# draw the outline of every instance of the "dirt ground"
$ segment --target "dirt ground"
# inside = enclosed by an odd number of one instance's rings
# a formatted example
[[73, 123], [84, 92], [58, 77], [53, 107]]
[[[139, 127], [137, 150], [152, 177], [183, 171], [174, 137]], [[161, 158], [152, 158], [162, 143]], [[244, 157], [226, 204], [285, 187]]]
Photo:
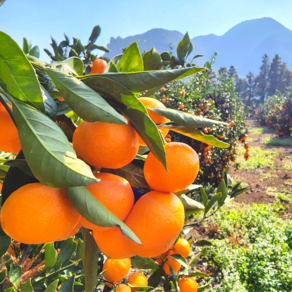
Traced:
[[[267, 191], [269, 187], [275, 189], [275, 192], [281, 192], [285, 190], [292, 194], [292, 186], [290, 182], [292, 178], [292, 171], [283, 169], [282, 165], [292, 165], [292, 159], [286, 157], [292, 154], [292, 147], [286, 146], [270, 146], [263, 143], [263, 140], [268, 137], [277, 137], [276, 134], [265, 133], [263, 134], [252, 134], [253, 130], [257, 128], [263, 128], [257, 121], [249, 119], [251, 120], [246, 120], [249, 130], [249, 137], [253, 141], [249, 141], [251, 147], [259, 147], [264, 150], [274, 150], [280, 154], [272, 159], [274, 159], [274, 168], [263, 168], [252, 170], [238, 170], [234, 169], [230, 170], [231, 177], [236, 177], [240, 180], [245, 182], [251, 185], [251, 189], [237, 197], [234, 201], [241, 203], [255, 203], [268, 204], [273, 203], [277, 200], [275, 198], [267, 195]], [[262, 173], [270, 173], [271, 177], [267, 179], [263, 180], [260, 175]], [[291, 203], [285, 212], [292, 214], [292, 205]], [[287, 202], [282, 202], [283, 205], [288, 205]]]

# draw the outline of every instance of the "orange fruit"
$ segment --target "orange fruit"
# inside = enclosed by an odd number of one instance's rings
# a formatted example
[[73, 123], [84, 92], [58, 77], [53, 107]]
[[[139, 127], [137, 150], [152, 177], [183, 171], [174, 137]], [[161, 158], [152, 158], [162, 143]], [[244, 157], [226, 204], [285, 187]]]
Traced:
[[178, 197], [170, 193], [165, 193], [153, 191], [142, 196], [136, 203], [125, 221], [126, 225], [135, 233], [142, 243], [142, 245], [139, 245], [128, 239], [128, 244], [133, 251], [139, 256], [144, 257], [155, 257], [167, 251], [173, 244], [183, 228], [184, 220], [184, 208]]
[[[145, 107], [150, 107], [165, 108], [164, 104], [162, 103], [158, 100], [154, 98], [145, 97], [139, 98], [139, 99]], [[150, 109], [147, 108], [147, 111], [150, 117], [153, 121], [155, 124], [159, 124], [168, 122], [169, 120], [166, 118], [156, 113]]]
[[0, 181], [0, 194], [2, 192], [3, 182]]
[[37, 183], [31, 183], [20, 188], [11, 194], [2, 206], [0, 220], [1, 218], [1, 225], [6, 234], [17, 241], [28, 244], [41, 244], [49, 242], [56, 241], [70, 233], [78, 224], [80, 219], [80, 214], [74, 209], [67, 196], [65, 189], [59, 189], [53, 188]]
[[116, 292], [131, 292], [131, 289], [128, 285], [124, 284], [119, 284], [116, 290]]
[[57, 100], [64, 102], [66, 100], [62, 97], [58, 97]]
[[170, 255], [174, 254], [173, 249], [172, 251], [173, 245], [168, 251], [162, 254], [158, 257], [154, 257], [153, 259], [160, 265], [162, 264], [162, 259], [164, 259], [169, 255]]
[[103, 173], [94, 173], [94, 176], [99, 179], [103, 181], [111, 181], [123, 184], [123, 185], [130, 186], [129, 182], [124, 178], [117, 175], [111, 174], [112, 173], [107, 173], [101, 172]]
[[182, 104], [180, 104], [179, 107], [180, 109], [184, 109], [184, 105]]
[[101, 59], [95, 59], [93, 63], [91, 68], [91, 72], [89, 73], [98, 74], [103, 73], [107, 65], [107, 62], [105, 60]]
[[58, 241], [62, 241], [74, 236], [74, 235], [78, 233], [78, 232], [82, 226], [80, 222], [81, 222], [81, 217], [80, 215], [80, 219], [78, 223], [70, 232], [58, 239]]
[[185, 239], [181, 238], [179, 238], [175, 244], [174, 247], [174, 254], [178, 254], [186, 258], [189, 256], [190, 252], [190, 246], [189, 242]]
[[109, 230], [99, 231], [93, 230], [93, 236], [98, 247], [102, 253], [104, 253], [107, 257], [117, 259], [122, 259], [127, 257], [131, 257], [136, 255], [134, 251], [131, 248], [129, 244], [130, 240], [122, 233], [119, 227], [114, 227], [112, 228], [107, 229]]
[[192, 278], [188, 277], [183, 277], [185, 278], [180, 279], [178, 283], [179, 289], [180, 287], [180, 292], [197, 292], [198, 290], [198, 285], [196, 281]]
[[172, 142], [165, 145], [166, 157], [168, 172], [164, 167], [160, 161], [150, 152], [148, 156], [145, 161], [144, 168], [144, 175], [147, 182], [151, 188], [158, 191], [167, 192], [177, 192], [186, 188], [195, 180], [199, 171], [199, 158], [196, 152], [188, 145], [183, 143], [176, 142]]
[[131, 266], [131, 262], [130, 258], [120, 259], [109, 259], [108, 257], [104, 263], [103, 267], [103, 271], [106, 270], [104, 274], [103, 275], [104, 279], [111, 282], [116, 283], [123, 279], [129, 273]]
[[[138, 272], [130, 275], [127, 281], [127, 283], [128, 283], [135, 287], [144, 287], [148, 286], [148, 281], [146, 277], [141, 273], [138, 273]], [[137, 290], [133, 288], [130, 289], [134, 292], [137, 292]]]
[[138, 136], [130, 124], [122, 125], [98, 122], [90, 123], [83, 121], [77, 128], [73, 136], [73, 146], [79, 158], [98, 169], [103, 168], [108, 168], [115, 169], [120, 168], [130, 163], [135, 157], [139, 149]]
[[163, 266], [163, 268], [164, 272], [168, 275], [171, 275], [170, 266], [175, 272], [176, 274], [179, 270], [181, 266], [181, 264], [176, 260], [172, 257], [171, 256], [167, 256], [166, 261]]
[[[21, 149], [20, 141], [18, 135], [18, 131], [16, 127], [9, 114], [1, 102], [0, 105], [0, 118], [1, 132], [0, 147], [0, 151], [8, 152], [13, 153], [18, 153]], [[8, 104], [7, 105], [12, 109], [12, 105]]]
[[[106, 180], [102, 180], [96, 183], [86, 186], [86, 189], [101, 203], [112, 213], [116, 216], [122, 221], [126, 221], [125, 220], [133, 207], [135, 199], [132, 189], [129, 184]], [[114, 227], [101, 227], [94, 224], [89, 221], [82, 216], [80, 221], [82, 225], [88, 229], [97, 230], [105, 230]]]

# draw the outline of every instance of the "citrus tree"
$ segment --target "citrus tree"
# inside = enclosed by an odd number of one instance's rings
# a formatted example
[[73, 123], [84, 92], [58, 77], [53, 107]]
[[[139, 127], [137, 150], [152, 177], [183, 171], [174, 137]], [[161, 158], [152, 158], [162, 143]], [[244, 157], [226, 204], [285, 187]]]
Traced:
[[[203, 135], [196, 129], [226, 124], [221, 122], [163, 107], [153, 103], [147, 104], [148, 99], [139, 99], [140, 92], [159, 87], [173, 80], [178, 80], [205, 70], [205, 68], [185, 67], [169, 70], [150, 70], [155, 54], [142, 58], [136, 43], [131, 44], [121, 55], [112, 58], [102, 74], [85, 74], [84, 63], [79, 57], [73, 57], [47, 64], [32, 55], [24, 53], [13, 39], [4, 32], [0, 32], [0, 98], [1, 104], [0, 119], [3, 136], [0, 140], [2, 192], [0, 254], [2, 261], [0, 283], [5, 291], [96, 291], [102, 290], [129, 291], [142, 291], [164, 286], [165, 291], [175, 290], [186, 291], [203, 291], [207, 286], [199, 288], [194, 278], [206, 275], [193, 270], [201, 253], [190, 253], [190, 244], [182, 238], [186, 212], [204, 212], [204, 219], [210, 210], [221, 206], [232, 197], [223, 185], [209, 201], [202, 189], [202, 205], [183, 194], [196, 187], [192, 185], [199, 173], [199, 159], [197, 153], [189, 146], [183, 143], [166, 143], [164, 128], [179, 132], [215, 147], [228, 148], [228, 144], [211, 135]], [[145, 269], [149, 279], [140, 273], [131, 274], [126, 285], [123, 281], [131, 266], [135, 268]], [[194, 241], [194, 246], [201, 247], [210, 243]], [[180, 50], [187, 50], [185, 43], [180, 42]]]

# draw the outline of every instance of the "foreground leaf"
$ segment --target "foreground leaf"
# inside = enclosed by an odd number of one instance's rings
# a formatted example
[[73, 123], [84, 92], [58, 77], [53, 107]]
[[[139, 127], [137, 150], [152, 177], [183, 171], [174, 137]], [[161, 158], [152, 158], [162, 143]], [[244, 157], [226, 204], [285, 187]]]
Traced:
[[63, 292], [73, 292], [74, 283], [75, 277], [75, 275], [74, 275], [71, 277], [63, 283], [61, 289], [58, 291]]
[[150, 258], [145, 258], [137, 256], [135, 256], [131, 258], [131, 263], [133, 267], [133, 268], [142, 269], [158, 269], [158, 266], [154, 260]]
[[14, 40], [8, 35], [0, 31], [0, 44], [1, 48], [0, 53], [0, 85], [10, 94], [15, 98], [22, 101], [26, 102], [40, 110], [40, 111], [45, 112], [40, 85], [37, 79], [36, 75], [32, 66], [24, 54], [24, 53]]
[[74, 238], [69, 238], [63, 242], [61, 246], [60, 254], [60, 260], [63, 265], [66, 261], [67, 261], [71, 259], [72, 256], [76, 249], [77, 245], [77, 243], [72, 239]]
[[45, 265], [47, 269], [50, 269], [54, 267], [57, 261], [58, 254], [54, 247], [54, 243], [47, 243], [45, 246]]
[[139, 92], [151, 89], [155, 87], [161, 86], [173, 80], [178, 80], [194, 74], [199, 72], [205, 70], [205, 68], [200, 68], [191, 67], [187, 68], [184, 68], [172, 70], [148, 71], [143, 72], [125, 73], [107, 73], [91, 75], [88, 75], [77, 77], [81, 80], [86, 84], [90, 83], [94, 83], [95, 80], [101, 78], [107, 78], [112, 80], [122, 85], [131, 91], [135, 92]]
[[20, 292], [33, 292], [33, 288], [31, 284], [31, 279], [28, 279], [26, 282], [21, 285], [21, 289]]
[[46, 116], [35, 109], [27, 105], [12, 99], [13, 105], [13, 110], [15, 119], [19, 133], [19, 137], [24, 155], [29, 166], [33, 174], [41, 183], [58, 188], [71, 187], [90, 184], [97, 181], [93, 175], [90, 167], [81, 160], [77, 158], [76, 154], [63, 132], [55, 123]]
[[143, 54], [144, 69], [145, 71], [154, 70], [158, 70], [160, 66], [162, 60], [160, 55], [157, 50], [153, 47], [151, 50]]
[[191, 127], [186, 127], [178, 125], [180, 124], [168, 123], [169, 124], [164, 124], [158, 125], [164, 127], [181, 134], [186, 136], [204, 143], [208, 145], [213, 146], [219, 148], [229, 148], [230, 144], [221, 141], [216, 138], [212, 135], [206, 135], [204, 134], [200, 131]]
[[1, 285], [4, 281], [6, 277], [7, 273], [7, 268], [6, 268], [0, 272], [0, 283]]
[[9, 276], [9, 281], [12, 283], [15, 288], [18, 288], [19, 284], [20, 284], [22, 271], [20, 266], [15, 266], [12, 264], [10, 265]]
[[127, 123], [123, 116], [121, 115], [110, 105], [96, 92], [74, 77], [52, 69], [46, 69], [46, 71], [64, 98], [66, 102], [73, 111], [79, 116], [83, 119], [89, 122], [93, 122], [98, 121], [106, 123], [125, 124]]
[[96, 225], [104, 227], [110, 227], [119, 226], [123, 234], [127, 236], [130, 239], [139, 244], [141, 243], [137, 236], [119, 219], [114, 215], [102, 204], [84, 187], [80, 186], [82, 187], [66, 188], [68, 197], [72, 204], [81, 215], [90, 222]]
[[10, 237], [6, 235], [2, 235], [1, 237], [0, 235], [0, 257], [2, 257], [7, 251], [8, 250], [11, 243], [11, 239]]
[[182, 202], [185, 209], [185, 211], [191, 211], [195, 213], [202, 211], [205, 209], [204, 205], [190, 198], [185, 195], [180, 195], [179, 198]]
[[84, 65], [83, 61], [80, 58], [76, 57], [70, 57], [61, 62], [61, 63], [65, 64], [71, 68], [73, 70], [79, 75], [83, 75], [83, 71]]
[[55, 292], [57, 289], [59, 280], [58, 279], [56, 280], [49, 285], [45, 290], [44, 292]]

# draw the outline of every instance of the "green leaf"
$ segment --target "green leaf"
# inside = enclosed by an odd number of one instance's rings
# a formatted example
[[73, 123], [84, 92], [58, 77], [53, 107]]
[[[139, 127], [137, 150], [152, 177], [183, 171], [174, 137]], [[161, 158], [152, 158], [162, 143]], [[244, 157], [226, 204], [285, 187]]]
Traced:
[[219, 206], [222, 206], [224, 204], [225, 200], [226, 199], [228, 194], [228, 190], [227, 188], [224, 180], [222, 180], [217, 189], [217, 193], [221, 193], [222, 195], [218, 203], [219, 203]]
[[38, 48], [38, 46], [34, 46], [29, 52], [29, 55], [33, 56], [37, 58], [41, 57], [40, 56], [39, 46]]
[[205, 273], [199, 272], [195, 272], [190, 274], [189, 273], [188, 277], [195, 277], [210, 278], [208, 277], [210, 276]]
[[73, 70], [79, 75], [83, 75], [84, 64], [82, 60], [80, 58], [76, 57], [70, 57], [61, 62], [61, 63], [65, 64], [71, 68]]
[[160, 268], [158, 266], [154, 260], [150, 258], [145, 258], [137, 256], [135, 256], [131, 258], [131, 263], [133, 267], [133, 268], [142, 269], [156, 269]]
[[11, 37], [4, 33], [0, 31], [0, 44], [1, 48], [0, 55], [0, 85], [10, 94], [15, 98], [22, 101], [26, 102], [40, 110], [40, 111], [45, 112], [40, 85], [37, 79], [36, 75], [32, 66], [26, 57], [24, 53], [17, 44]]
[[[139, 110], [140, 111], [148, 115], [148, 113], [146, 109], [139, 99], [126, 88], [120, 84], [110, 79], [106, 78], [100, 78], [98, 79], [94, 79], [92, 83], [88, 83], [87, 85], [95, 91], [99, 93], [104, 97], [111, 100], [116, 101], [121, 104], [123, 104], [130, 108]], [[104, 74], [99, 74], [102, 75]]]
[[[182, 125], [186, 127], [194, 128], [198, 128], [211, 127], [214, 125], [227, 125], [226, 123], [209, 119], [204, 118], [187, 113], [184, 113], [180, 111], [172, 109], [166, 108], [147, 107], [156, 113], [163, 116], [180, 125]], [[167, 124], [168, 123], [164, 124], [160, 125], [166, 126]]]
[[94, 27], [90, 36], [89, 39], [90, 42], [94, 43], [99, 36], [101, 31], [101, 29], [99, 25], [98, 25]]
[[89, 43], [89, 44], [85, 46], [85, 49], [90, 52], [95, 49], [101, 50], [105, 52], [110, 52], [110, 50], [103, 46], [96, 45], [92, 43]]
[[187, 57], [188, 51], [189, 53], [189, 48], [191, 44], [190, 37], [189, 39], [188, 31], [184, 36], [182, 40], [179, 43], [177, 47], [177, 57], [179, 58], [183, 58]]
[[57, 106], [54, 100], [42, 85], [41, 84], [41, 89], [43, 97], [45, 109], [46, 114], [51, 120], [55, 122], [56, 121], [57, 113]]
[[143, 54], [144, 69], [145, 71], [154, 70], [158, 70], [162, 60], [160, 55], [158, 52], [155, 48], [152, 48], [151, 50]]
[[[2, 257], [7, 251], [8, 250], [11, 243], [11, 239], [10, 237], [6, 235], [2, 235], [1, 237], [0, 235], [0, 257]], [[3, 201], [2, 204], [3, 206]]]
[[151, 89], [156, 87], [161, 86], [173, 80], [178, 80], [194, 74], [199, 72], [205, 70], [205, 68], [200, 68], [190, 67], [188, 68], [184, 68], [172, 70], [168, 70], [152, 71], [124, 73], [107, 73], [91, 75], [79, 76], [78, 78], [88, 85], [88, 83], [94, 83], [96, 79], [103, 78], [107, 78], [112, 80], [122, 85], [131, 91], [135, 92], [139, 92]]
[[202, 204], [190, 198], [185, 195], [180, 195], [179, 198], [182, 202], [185, 209], [185, 211], [191, 211], [195, 213], [203, 211], [206, 208]]
[[13, 287], [11, 287], [9, 288], [4, 292], [16, 292], [16, 291]]
[[116, 67], [119, 72], [136, 72], [143, 71], [144, 69], [142, 56], [141, 55], [136, 41], [129, 46], [126, 48], [120, 61], [117, 67]]
[[33, 288], [31, 284], [31, 279], [28, 279], [26, 282], [21, 285], [21, 289], [20, 292], [33, 292]]
[[[107, 66], [104, 71], [104, 73], [111, 72], [119, 72], [116, 69], [116, 68], [118, 65], [123, 56], [123, 54], [119, 54], [119, 55], [114, 56], [107, 65]], [[113, 67], [114, 65], [115, 71], [111, 71], [110, 68], [112, 63]]]
[[9, 276], [9, 281], [12, 283], [15, 288], [18, 288], [19, 284], [20, 284], [22, 271], [20, 266], [15, 266], [12, 264], [10, 265]]
[[72, 256], [76, 249], [77, 245], [73, 238], [69, 238], [62, 243], [60, 253], [60, 260], [62, 264], [71, 259]]
[[83, 228], [82, 227], [82, 231], [84, 240], [83, 257], [83, 261], [82, 259], [84, 269], [85, 279], [85, 291], [93, 291], [97, 284], [98, 276], [98, 257], [99, 251], [95, 241], [93, 237], [87, 229]]
[[0, 272], [0, 283], [1, 285], [4, 281], [6, 277], [7, 273], [7, 268], [6, 268]]
[[72, 204], [81, 215], [90, 222], [96, 225], [104, 227], [110, 227], [119, 226], [123, 234], [127, 236], [130, 239], [139, 244], [141, 243], [137, 236], [120, 220], [114, 215], [103, 205], [84, 187], [80, 186], [82, 187], [66, 188], [68, 197]]
[[206, 207], [208, 203], [208, 197], [203, 187], [202, 188], [201, 186], [200, 191], [202, 197], [203, 205]]
[[15, 100], [11, 100], [13, 103], [13, 110], [15, 119], [19, 133], [19, 137], [25, 158], [32, 172], [41, 183], [58, 188], [70, 187], [90, 184], [97, 181], [93, 175], [90, 167], [81, 160], [77, 158], [76, 154], [65, 135], [56, 123], [55, 123], [42, 113], [31, 107]]
[[79, 238], [78, 240], [78, 244], [76, 254], [76, 258], [77, 260], [82, 259], [83, 249], [83, 243], [82, 239]]
[[55, 292], [57, 290], [59, 279], [58, 279], [54, 281], [45, 289], [45, 291], [43, 292]]
[[47, 269], [50, 269], [54, 267], [57, 261], [58, 255], [58, 254], [54, 247], [54, 243], [47, 243], [45, 246], [45, 265]]
[[159, 283], [160, 284], [163, 274], [162, 270], [160, 269], [156, 270], [148, 279], [148, 285], [153, 287], [154, 288], [158, 287]]
[[205, 208], [205, 213], [206, 215], [209, 211], [217, 201], [219, 201], [221, 197], [221, 193], [214, 195], [210, 200]]
[[195, 245], [198, 246], [202, 247], [205, 246], [212, 246], [212, 243], [210, 241], [206, 240], [199, 240], [195, 242]]
[[186, 194], [196, 189], [198, 189], [202, 187], [202, 185], [198, 185], [192, 184], [185, 189], [174, 193], [174, 194], [178, 196]]
[[132, 126], [149, 148], [153, 155], [161, 162], [163, 166], [167, 169], [166, 161], [166, 157], [164, 145], [160, 134], [156, 125], [149, 116], [137, 110], [132, 109], [121, 110], [127, 118], [128, 117]]
[[128, 283], [127, 284], [128, 286], [132, 288], [132, 290], [135, 289], [137, 291], [146, 291], [151, 290], [155, 287], [146, 286], [140, 287], [142, 286], [134, 286]]
[[221, 141], [216, 138], [212, 135], [206, 135], [204, 134], [200, 131], [191, 127], [185, 127], [178, 124], [172, 123], [168, 123], [159, 125], [165, 128], [169, 128], [171, 130], [184, 135], [193, 139], [197, 140], [206, 144], [212, 146], [219, 148], [229, 148], [230, 144]]
[[200, 259], [201, 253], [200, 251], [199, 253], [198, 253], [193, 257], [189, 263], [189, 266], [193, 268], [193, 267], [197, 265]]
[[210, 282], [204, 285], [199, 287], [198, 290], [198, 292], [203, 292], [204, 291], [211, 286], [212, 280]]
[[243, 193], [250, 189], [250, 187], [245, 187], [247, 188], [243, 188], [238, 190], [233, 194], [231, 198], [234, 198]]
[[28, 46], [28, 43], [26, 38], [23, 38], [23, 50], [25, 54], [28, 54], [28, 48], [29, 50]]
[[170, 255], [170, 257], [174, 258], [174, 259], [180, 263], [180, 264], [186, 268], [189, 268], [189, 266], [186, 261], [184, 257], [178, 254], [172, 254], [174, 255]]
[[162, 60], [165, 61], [170, 61], [171, 59], [171, 54], [168, 52], [163, 52], [161, 55]]
[[58, 291], [63, 292], [73, 292], [74, 283], [75, 279], [75, 275], [74, 275], [71, 277], [63, 283], [61, 289]]
[[109, 123], [123, 124], [127, 124], [126, 120], [96, 92], [82, 82], [72, 76], [63, 73], [56, 70], [50, 69], [46, 69], [46, 71], [58, 89], [61, 93], [69, 107], [79, 116], [83, 119], [89, 122], [93, 122], [97, 121]]

